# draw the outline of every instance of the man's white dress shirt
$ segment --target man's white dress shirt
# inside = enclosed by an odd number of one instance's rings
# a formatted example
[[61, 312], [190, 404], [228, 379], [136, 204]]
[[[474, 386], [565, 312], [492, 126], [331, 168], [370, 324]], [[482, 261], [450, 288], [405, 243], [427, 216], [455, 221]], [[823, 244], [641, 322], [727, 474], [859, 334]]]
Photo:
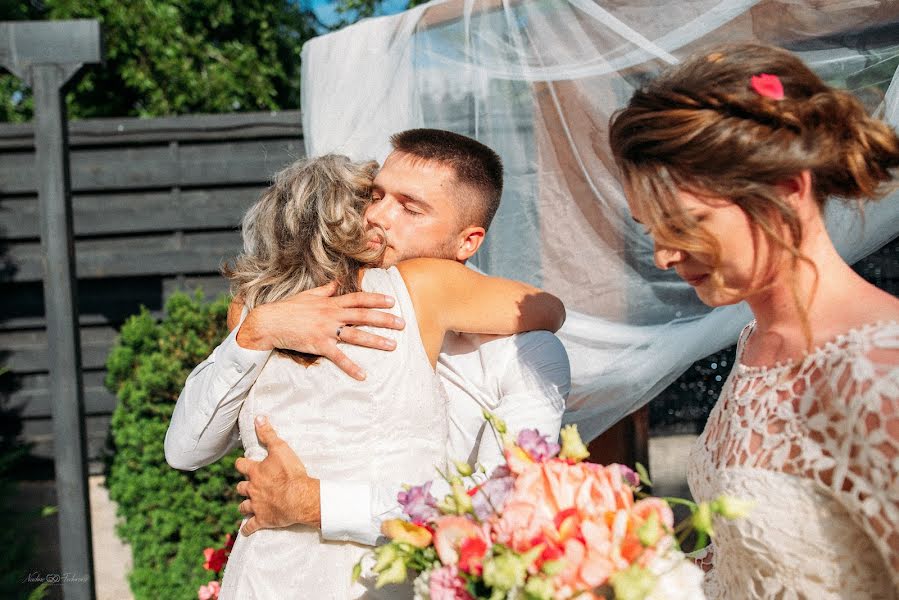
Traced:
[[[537, 331], [507, 337], [448, 333], [438, 361], [437, 369], [449, 398], [450, 430], [447, 455], [450, 459], [483, 465], [488, 472], [503, 462], [501, 444], [482, 416], [484, 408], [505, 421], [510, 432], [535, 428], [555, 440], [558, 436], [570, 384], [570, 369], [567, 355], [559, 339], [549, 332]], [[217, 461], [239, 443], [237, 420], [243, 401], [272, 352], [245, 349], [236, 342], [239, 325], [189, 376], [177, 402], [165, 440], [166, 459], [173, 468], [194, 470]], [[320, 483], [321, 528], [324, 539], [374, 544], [379, 536], [381, 521], [400, 515], [396, 496], [402, 484], [415, 484], [423, 482], [324, 481]]]

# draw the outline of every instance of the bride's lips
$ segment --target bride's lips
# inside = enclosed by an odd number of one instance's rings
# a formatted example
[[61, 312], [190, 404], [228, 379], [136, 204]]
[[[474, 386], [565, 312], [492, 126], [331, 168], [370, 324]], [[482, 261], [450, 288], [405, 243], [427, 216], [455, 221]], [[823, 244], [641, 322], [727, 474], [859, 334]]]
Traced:
[[705, 274], [689, 275], [684, 274], [680, 277], [685, 281], [691, 286], [696, 287], [700, 285], [707, 280], [709, 275]]

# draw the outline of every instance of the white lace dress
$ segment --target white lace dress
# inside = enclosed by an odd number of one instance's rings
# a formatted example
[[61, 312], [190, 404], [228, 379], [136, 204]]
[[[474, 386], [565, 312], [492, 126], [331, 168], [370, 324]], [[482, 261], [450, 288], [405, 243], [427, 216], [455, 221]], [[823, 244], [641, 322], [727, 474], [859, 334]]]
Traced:
[[[321, 360], [307, 368], [280, 354], [273, 353], [254, 384], [239, 414], [240, 433], [247, 457], [259, 461], [267, 455], [256, 438], [253, 420], [258, 413], [267, 415], [278, 434], [299, 454], [312, 477], [344, 481], [387, 480], [416, 483], [436, 478], [436, 467], [444, 468], [448, 425], [446, 397], [422, 345], [410, 297], [398, 270], [368, 269], [362, 281], [363, 290], [388, 294], [397, 300], [391, 312], [404, 318], [406, 325], [402, 331], [377, 330], [378, 334], [397, 340], [397, 349], [390, 353], [345, 344], [341, 349], [367, 372], [366, 381], [358, 382], [339, 370], [331, 361]], [[220, 598], [224, 600], [281, 600], [285, 598], [346, 599], [373, 595], [369, 585], [351, 584], [352, 567], [371, 548], [348, 542], [323, 541], [317, 529], [297, 525], [281, 529], [261, 530], [249, 536], [239, 534], [226, 567]]]
[[851, 599], [896, 598], [899, 587], [899, 386], [899, 369], [871, 360], [872, 355], [899, 350], [899, 322], [873, 324], [852, 330], [805, 356], [803, 360], [769, 368], [742, 366], [740, 356], [754, 325], [750, 324], [741, 335], [735, 366], [691, 454], [688, 477], [692, 494], [699, 501], [725, 494], [757, 502], [747, 518], [731, 521], [716, 518], [714, 543], [706, 559], [712, 566], [706, 577], [706, 594], [709, 599]]

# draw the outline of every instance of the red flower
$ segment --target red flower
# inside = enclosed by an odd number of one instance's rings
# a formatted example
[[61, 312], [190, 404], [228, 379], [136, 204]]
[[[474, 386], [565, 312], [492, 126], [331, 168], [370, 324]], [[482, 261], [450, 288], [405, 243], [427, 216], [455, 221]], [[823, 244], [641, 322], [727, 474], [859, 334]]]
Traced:
[[223, 548], [218, 549], [206, 548], [203, 552], [205, 560], [204, 564], [204, 568], [211, 571], [217, 572], [221, 571], [227, 561], [228, 551]]
[[762, 73], [751, 78], [751, 86], [759, 95], [776, 100], [781, 100], [785, 97], [782, 83], [778, 76], [775, 75]]
[[235, 541], [235, 537], [231, 534], [229, 532], [226, 536], [226, 541], [224, 549], [225, 549], [227, 554], [230, 554], [230, 552], [233, 548]]
[[463, 541], [459, 549], [459, 558], [458, 567], [465, 572], [476, 575], [480, 575], [482, 571], [482, 561], [487, 552], [488, 547], [485, 541], [478, 537], [470, 537]]

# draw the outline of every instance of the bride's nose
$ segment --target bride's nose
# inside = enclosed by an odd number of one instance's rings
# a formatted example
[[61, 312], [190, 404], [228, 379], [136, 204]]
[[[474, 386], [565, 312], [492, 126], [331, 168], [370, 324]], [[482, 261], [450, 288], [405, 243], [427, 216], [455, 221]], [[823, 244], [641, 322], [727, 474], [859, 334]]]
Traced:
[[685, 260], [685, 251], [664, 246], [656, 243], [654, 253], [654, 261], [656, 266], [662, 270], [666, 270]]

